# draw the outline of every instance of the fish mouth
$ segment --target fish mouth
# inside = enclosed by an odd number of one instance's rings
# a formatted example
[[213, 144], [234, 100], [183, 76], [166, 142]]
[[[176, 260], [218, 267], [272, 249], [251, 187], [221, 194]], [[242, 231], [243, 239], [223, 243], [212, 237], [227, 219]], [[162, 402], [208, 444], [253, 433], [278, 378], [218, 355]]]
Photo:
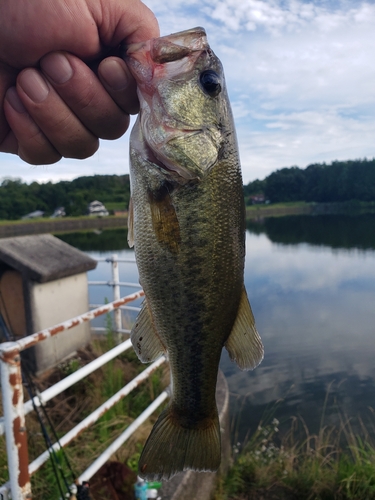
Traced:
[[123, 45], [121, 51], [122, 57], [126, 59], [141, 51], [148, 51], [153, 62], [157, 64], [162, 64], [182, 59], [192, 52], [205, 50], [209, 47], [206, 32], [201, 26], [158, 38], [154, 38], [144, 42], [140, 42], [128, 45]]

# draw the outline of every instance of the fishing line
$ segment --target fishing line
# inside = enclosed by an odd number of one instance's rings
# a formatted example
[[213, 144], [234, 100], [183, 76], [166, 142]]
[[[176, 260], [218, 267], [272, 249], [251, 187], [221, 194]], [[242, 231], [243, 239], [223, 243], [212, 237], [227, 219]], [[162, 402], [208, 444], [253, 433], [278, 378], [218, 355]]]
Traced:
[[[21, 358], [21, 371], [23, 384], [26, 388], [32, 403], [33, 408], [36, 414], [49, 455], [53, 471], [60, 495], [65, 498], [64, 493], [59, 476], [59, 472], [66, 489], [69, 494], [71, 493], [69, 484], [61, 463], [53, 446], [53, 444], [42, 418], [41, 412], [46, 420], [59, 447], [60, 451], [72, 477], [72, 482], [74, 482], [76, 477], [74, 473], [69, 460], [61, 444], [53, 424], [46, 410], [39, 391], [31, 377], [29, 370], [24, 362]], [[8, 328], [1, 313], [0, 316], [0, 326], [7, 341], [15, 341], [15, 338]], [[9, 317], [4, 300], [0, 290], [0, 299], [3, 306], [3, 310], [10, 325]], [[34, 399], [37, 396], [40, 406], [37, 406]]]
[[[23, 369], [23, 375], [25, 375], [26, 381], [24, 379], [24, 384], [28, 390], [29, 396], [32, 402], [33, 408], [37, 416], [42, 432], [50, 459], [54, 474], [60, 494], [64, 499], [64, 492], [60, 482], [59, 473], [65, 485], [67, 492], [71, 493], [70, 492], [69, 485], [54, 448], [46, 427], [43, 421], [42, 416], [39, 411], [43, 406], [39, 407], [38, 408], [34, 400], [34, 397], [38, 397], [41, 406], [43, 403], [38, 394], [33, 393], [33, 389], [35, 392], [35, 385], [32, 381], [30, 376], [27, 370]], [[62, 445], [59, 442], [60, 450]], [[46, 415], [45, 411], [43, 415]]]

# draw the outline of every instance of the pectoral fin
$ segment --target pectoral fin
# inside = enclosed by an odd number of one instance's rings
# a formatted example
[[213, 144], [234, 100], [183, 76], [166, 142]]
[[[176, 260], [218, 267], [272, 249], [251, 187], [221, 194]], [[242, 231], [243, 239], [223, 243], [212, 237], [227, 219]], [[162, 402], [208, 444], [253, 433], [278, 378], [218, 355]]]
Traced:
[[152, 362], [164, 354], [165, 350], [161, 341], [155, 330], [150, 312], [146, 301], [144, 301], [142, 308], [131, 331], [131, 341], [137, 355], [141, 362], [146, 363]]
[[256, 329], [254, 317], [251, 308], [246, 292], [245, 287], [243, 290], [237, 317], [229, 337], [225, 344], [225, 346], [229, 353], [231, 360], [236, 362], [240, 369], [245, 370], [253, 369], [262, 361], [264, 353], [262, 342], [260, 337]]
[[128, 223], [127, 221], [128, 227], [128, 244], [131, 249], [134, 245], [134, 210], [132, 198], [130, 198], [128, 214]]

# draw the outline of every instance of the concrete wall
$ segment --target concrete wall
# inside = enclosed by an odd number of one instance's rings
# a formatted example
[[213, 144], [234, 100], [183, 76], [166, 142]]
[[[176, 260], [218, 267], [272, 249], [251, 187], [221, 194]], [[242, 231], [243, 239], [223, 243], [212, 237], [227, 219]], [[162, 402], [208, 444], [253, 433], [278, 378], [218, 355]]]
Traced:
[[[76, 275], [41, 284], [33, 282], [29, 283], [29, 309], [32, 320], [29, 326], [29, 334], [47, 328], [81, 314], [89, 310], [87, 277], [86, 273]], [[59, 363], [65, 358], [90, 341], [90, 332], [89, 323], [87, 322], [62, 333], [41, 343], [33, 348], [34, 367], [33, 371], [39, 373]]]
[[48, 233], [54, 233], [58, 232], [91, 229], [101, 229], [121, 227], [127, 227], [127, 217], [123, 216], [115, 217], [114, 216], [99, 218], [95, 217], [71, 218], [61, 218], [39, 221], [30, 221], [26, 222], [14, 221], [0, 225], [0, 238], [7, 237], [26, 235]]

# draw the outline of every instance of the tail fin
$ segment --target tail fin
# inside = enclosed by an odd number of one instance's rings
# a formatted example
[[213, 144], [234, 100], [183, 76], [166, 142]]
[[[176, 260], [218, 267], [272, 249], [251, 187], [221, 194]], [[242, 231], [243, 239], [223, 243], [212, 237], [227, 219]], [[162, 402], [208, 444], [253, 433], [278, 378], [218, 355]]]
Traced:
[[187, 470], [204, 471], [214, 471], [219, 468], [221, 457], [221, 444], [219, 420], [217, 414], [214, 419], [207, 420], [198, 428], [190, 428], [182, 427], [169, 407], [162, 412], [154, 426], [142, 452], [139, 463], [139, 475], [148, 480], [167, 480], [179, 472]]

